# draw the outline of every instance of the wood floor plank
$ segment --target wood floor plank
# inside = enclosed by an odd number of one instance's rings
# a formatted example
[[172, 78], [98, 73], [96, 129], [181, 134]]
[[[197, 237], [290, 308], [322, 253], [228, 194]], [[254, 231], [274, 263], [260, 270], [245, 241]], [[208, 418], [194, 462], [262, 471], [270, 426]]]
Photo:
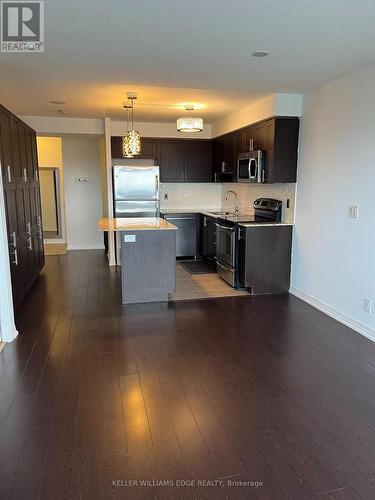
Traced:
[[47, 256], [46, 267], [25, 301], [16, 319], [20, 334], [15, 342], [5, 346], [0, 355], [0, 498], [93, 500], [142, 499], [293, 499], [370, 500], [374, 498], [375, 470], [375, 345], [354, 332], [294, 297], [286, 295], [122, 306], [120, 299], [121, 287], [119, 270], [109, 268], [101, 251], [73, 251], [64, 256]]

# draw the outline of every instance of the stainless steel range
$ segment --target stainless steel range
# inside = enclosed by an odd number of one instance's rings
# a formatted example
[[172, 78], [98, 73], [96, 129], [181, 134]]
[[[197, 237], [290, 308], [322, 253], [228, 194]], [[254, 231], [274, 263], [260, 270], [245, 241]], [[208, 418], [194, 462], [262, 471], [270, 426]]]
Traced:
[[248, 215], [244, 214], [219, 216], [216, 223], [217, 235], [216, 253], [217, 261], [217, 269], [218, 275], [232, 286], [238, 288], [239, 286], [239, 274], [238, 265], [239, 261], [238, 254], [238, 242], [240, 237], [240, 233], [237, 224], [246, 222], [255, 224], [260, 223], [265, 224], [270, 223], [281, 222], [282, 201], [269, 198], [260, 198], [255, 200], [253, 205], [254, 211], [254, 215]]

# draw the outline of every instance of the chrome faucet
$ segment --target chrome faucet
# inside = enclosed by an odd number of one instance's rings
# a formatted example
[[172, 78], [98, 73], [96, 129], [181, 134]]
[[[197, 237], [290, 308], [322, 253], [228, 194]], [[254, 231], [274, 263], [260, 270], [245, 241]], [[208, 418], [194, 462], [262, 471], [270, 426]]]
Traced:
[[238, 204], [238, 196], [236, 192], [232, 190], [228, 190], [225, 194], [224, 199], [226, 202], [228, 198], [228, 196], [230, 193], [234, 195], [235, 197], [235, 215], [238, 215], [239, 211]]

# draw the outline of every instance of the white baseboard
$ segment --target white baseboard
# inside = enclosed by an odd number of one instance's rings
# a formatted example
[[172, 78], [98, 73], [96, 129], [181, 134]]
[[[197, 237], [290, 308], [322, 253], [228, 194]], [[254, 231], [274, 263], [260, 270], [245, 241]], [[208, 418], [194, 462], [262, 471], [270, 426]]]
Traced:
[[291, 287], [289, 292], [312, 306], [345, 325], [369, 339], [375, 342], [375, 330], [360, 322], [354, 318], [342, 312], [323, 302], [295, 287]]
[[73, 250], [104, 250], [104, 245], [68, 245], [67, 249], [68, 251]]

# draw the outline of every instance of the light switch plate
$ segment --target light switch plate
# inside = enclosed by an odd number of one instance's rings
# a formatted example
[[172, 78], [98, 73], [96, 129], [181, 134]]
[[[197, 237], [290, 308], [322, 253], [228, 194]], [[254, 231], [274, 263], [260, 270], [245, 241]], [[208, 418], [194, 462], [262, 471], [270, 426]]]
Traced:
[[127, 243], [132, 243], [136, 242], [136, 235], [124, 235], [124, 242]]

